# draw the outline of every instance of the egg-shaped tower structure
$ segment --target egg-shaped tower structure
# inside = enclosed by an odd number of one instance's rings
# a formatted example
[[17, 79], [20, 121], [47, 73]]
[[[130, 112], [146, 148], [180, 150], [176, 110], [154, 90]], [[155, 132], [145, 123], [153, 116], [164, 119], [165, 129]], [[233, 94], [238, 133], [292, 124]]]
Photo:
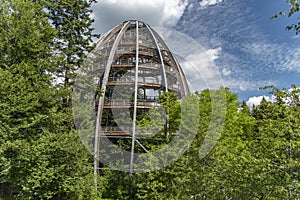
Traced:
[[[186, 79], [178, 61], [157, 32], [147, 24], [143, 22], [135, 20], [130, 20], [123, 22], [101, 37], [96, 46], [96, 51], [89, 57], [95, 57], [96, 61], [89, 70], [89, 73], [93, 73], [97, 83], [98, 91], [95, 96], [95, 108], [97, 115], [95, 130], [94, 145], [94, 173], [97, 174], [99, 167], [99, 155], [103, 147], [102, 141], [106, 138], [131, 138], [130, 174], [133, 174], [133, 169], [135, 146], [136, 141], [147, 153], [147, 151], [136, 138], [146, 136], [159, 132], [151, 132], [151, 129], [141, 129], [137, 124], [139, 117], [150, 112], [151, 108], [161, 108], [158, 98], [166, 92], [170, 92], [176, 95], [179, 100], [183, 99], [189, 92], [189, 88]], [[166, 118], [159, 120], [162, 124], [162, 129], [168, 129], [168, 123]], [[95, 183], [98, 181], [95, 175]]]
[[166, 91], [172, 92], [177, 95], [178, 99], [181, 99], [189, 93], [188, 85], [183, 72], [176, 58], [156, 31], [144, 22], [133, 20], [129, 20], [120, 24], [104, 35], [98, 40], [96, 48], [101, 56], [98, 62], [99, 84], [100, 90], [98, 103], [96, 105], [98, 109], [98, 121], [99, 125], [97, 130], [100, 134], [108, 136], [140, 134], [148, 134], [146, 133], [140, 133], [135, 126], [137, 113], [147, 112], [152, 106], [158, 106], [157, 98]]

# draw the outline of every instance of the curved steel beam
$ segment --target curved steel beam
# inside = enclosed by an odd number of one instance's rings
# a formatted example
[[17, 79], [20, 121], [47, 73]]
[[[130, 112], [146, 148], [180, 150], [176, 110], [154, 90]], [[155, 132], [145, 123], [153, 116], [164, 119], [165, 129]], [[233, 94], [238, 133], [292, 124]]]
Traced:
[[169, 57], [176, 66], [177, 69], [180, 76], [179, 79], [180, 77], [180, 82], [181, 86], [184, 91], [182, 92], [181, 93], [182, 96], [184, 96], [188, 94], [189, 93], [189, 89], [188, 85], [186, 81], [186, 79], [178, 61], [174, 55], [170, 50], [164, 41], [158, 34], [158, 33], [155, 32], [156, 35], [158, 39], [160, 39], [161, 44], [162, 44], [166, 51], [170, 53]]
[[[120, 40], [126, 30], [130, 24], [130, 22], [126, 22], [123, 26], [114, 42], [114, 43], [110, 52], [107, 63], [105, 69], [104, 75], [101, 88], [101, 93], [99, 99], [97, 112], [96, 125], [95, 129], [94, 158], [94, 173], [95, 177], [94, 179], [94, 183], [97, 189], [97, 179], [99, 164], [99, 134], [101, 122], [103, 108], [104, 102], [105, 93], [108, 80], [108, 78], [115, 53]], [[119, 30], [119, 26], [117, 29], [116, 27], [116, 31]]]
[[152, 30], [149, 26], [150, 25], [145, 24], [147, 28], [151, 34], [152, 38], [153, 39], [158, 50], [159, 56], [159, 58], [161, 62], [161, 66], [163, 74], [163, 78], [165, 86], [165, 90], [167, 93], [168, 89], [168, 86], [166, 74], [164, 63], [160, 48], [157, 41], [155, 36]]
[[131, 176], [133, 172], [134, 154], [134, 148], [136, 139], [135, 138], [136, 125], [137, 107], [138, 86], [138, 68], [139, 64], [138, 60], [139, 56], [139, 23], [140, 22], [136, 21], [136, 55], [135, 72], [135, 82], [134, 99], [134, 105], [133, 118], [132, 141], [131, 151], [130, 168], [130, 174]]

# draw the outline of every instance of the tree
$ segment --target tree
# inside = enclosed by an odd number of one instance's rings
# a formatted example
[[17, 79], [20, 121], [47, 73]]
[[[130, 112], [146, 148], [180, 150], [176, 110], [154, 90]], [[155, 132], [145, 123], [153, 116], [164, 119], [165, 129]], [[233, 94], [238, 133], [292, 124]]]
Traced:
[[63, 112], [60, 91], [53, 83], [53, 74], [57, 70], [56, 59], [53, 52], [53, 42], [56, 37], [57, 30], [49, 24], [49, 19], [44, 7], [32, 0], [26, 0], [12, 1], [0, 0], [0, 111], [0, 194], [0, 198], [27, 199], [89, 199], [93, 194], [93, 184], [91, 175], [90, 156], [83, 146], [75, 130], [71, 130], [70, 123], [64, 123], [71, 118], [70, 113]]
[[[246, 199], [299, 199], [299, 145], [300, 140], [299, 95], [300, 91], [295, 84], [291, 90], [281, 89], [273, 87], [266, 87], [272, 89], [271, 93], [276, 97], [276, 102], [267, 102], [264, 98], [260, 105], [250, 110], [244, 102], [240, 103], [236, 94], [231, 93], [229, 89], [211, 90], [205, 90], [201, 92], [197, 92], [200, 120], [197, 134], [188, 151], [184, 152], [179, 159], [164, 168], [151, 172], [140, 174], [134, 174], [131, 178], [127, 172], [103, 171], [104, 197], [118, 199]], [[224, 91], [226, 95], [226, 117], [224, 125], [218, 141], [210, 153], [204, 157], [199, 158], [199, 154], [211, 122], [214, 117], [212, 113], [212, 95], [217, 95]], [[173, 105], [165, 101], [166, 110]], [[216, 127], [220, 121], [212, 124]], [[220, 108], [218, 102], [216, 107]]]
[[268, 102], [264, 100], [253, 111], [253, 115], [257, 121], [256, 129], [252, 145], [253, 153], [258, 164], [256, 171], [256, 177], [261, 189], [259, 193], [260, 198], [299, 199], [299, 184], [298, 186], [299, 179], [296, 174], [299, 174], [299, 150], [298, 146], [300, 141], [299, 120], [299, 89], [294, 85], [291, 91], [285, 89], [281, 90], [273, 86], [265, 87], [265, 89], [272, 88], [271, 94], [276, 97], [276, 102]]
[[[237, 95], [230, 92], [229, 89], [220, 89], [222, 90], [210, 91], [204, 91], [199, 94], [199, 101], [201, 119], [196, 139], [193, 143], [188, 155], [188, 164], [190, 173], [185, 176], [186, 184], [189, 189], [184, 192], [186, 196], [182, 199], [188, 198], [195, 199], [238, 199], [249, 198], [251, 183], [248, 179], [249, 175], [249, 165], [251, 158], [247, 145], [254, 126], [254, 119], [246, 112], [240, 110], [241, 105], [237, 99]], [[201, 159], [199, 157], [199, 151], [204, 139], [206, 136], [209, 125], [211, 123], [212, 107], [210, 97], [210, 93], [214, 93], [218, 94], [223, 91], [226, 95], [226, 118], [219, 139], [210, 153]], [[220, 105], [214, 105], [218, 107]]]
[[178, 98], [175, 93], [169, 92], [164, 92], [163, 94], [159, 96], [158, 101], [161, 105], [164, 110], [165, 110], [167, 116], [166, 123], [166, 129], [165, 131], [169, 133], [169, 132], [174, 133], [178, 131], [181, 120], [181, 114], [180, 103], [178, 102]]
[[[291, 17], [295, 15], [299, 12], [300, 7], [299, 5], [299, 1], [297, 0], [286, 0], [286, 1], [289, 6], [289, 11], [283, 10], [271, 17], [271, 19], [278, 18], [279, 16], [288, 15], [288, 17]], [[289, 30], [294, 30], [298, 35], [300, 32], [300, 21], [296, 22], [298, 23], [294, 23], [292, 24], [287, 26], [286, 29]], [[299, 16], [298, 19], [299, 20], [300, 20]]]
[[41, 0], [40, 3], [46, 10], [48, 14], [48, 18], [50, 23], [57, 33], [54, 40], [54, 49], [55, 57], [59, 58], [57, 62], [56, 76], [61, 78], [64, 82], [63, 86], [68, 89], [73, 85], [76, 72], [80, 67], [87, 53], [91, 51], [94, 48], [93, 43], [93, 38], [96, 37], [96, 38], [100, 35], [92, 33], [94, 29], [92, 26], [94, 19], [91, 17], [92, 11], [90, 8], [92, 4], [98, 2], [95, 0], [64, 0], [60, 1], [50, 0]]

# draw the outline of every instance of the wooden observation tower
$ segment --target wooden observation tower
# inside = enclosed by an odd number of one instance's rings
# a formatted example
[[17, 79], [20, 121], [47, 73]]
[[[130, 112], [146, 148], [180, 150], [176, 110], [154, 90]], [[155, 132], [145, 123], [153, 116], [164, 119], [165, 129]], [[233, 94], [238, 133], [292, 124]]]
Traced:
[[109, 32], [101, 37], [98, 42], [96, 48], [100, 56], [97, 62], [97, 70], [94, 72], [99, 75], [97, 80], [100, 91], [96, 96], [96, 101], [95, 105], [97, 112], [97, 116], [95, 132], [95, 143], [94, 147], [95, 159], [94, 165], [96, 174], [98, 173], [99, 165], [99, 140], [103, 137], [130, 137], [132, 141], [130, 168], [130, 173], [133, 174], [134, 148], [137, 135], [146, 134], [152, 134], [148, 133], [140, 132], [136, 125], [137, 115], [145, 112], [155, 106], [159, 106], [157, 99], [160, 95], [167, 91], [172, 92], [177, 95], [178, 99], [181, 99], [189, 93], [188, 84], [178, 61], [162, 39], [155, 30], [145, 23], [137, 20], [125, 21], [114, 28]]

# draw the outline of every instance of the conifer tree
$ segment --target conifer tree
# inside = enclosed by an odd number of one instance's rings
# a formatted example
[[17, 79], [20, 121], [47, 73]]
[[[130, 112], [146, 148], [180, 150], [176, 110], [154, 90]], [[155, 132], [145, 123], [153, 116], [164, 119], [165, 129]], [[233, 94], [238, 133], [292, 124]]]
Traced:
[[0, 198], [27, 199], [89, 199], [93, 194], [93, 187], [89, 160], [90, 156], [84, 148], [76, 132], [70, 129], [70, 123], [65, 123], [71, 119], [71, 114], [63, 111], [61, 92], [54, 84], [53, 75], [58, 69], [56, 51], [54, 47], [58, 32], [49, 22], [49, 16], [44, 7], [32, 0], [26, 0], [12, 1], [0, 0], [0, 118]]
[[256, 171], [256, 177], [261, 189], [257, 193], [259, 194], [259, 198], [270, 198], [293, 199], [299, 198], [298, 187], [299, 177], [295, 174], [299, 174], [299, 153], [299, 148], [298, 148], [300, 140], [299, 129], [299, 106], [298, 102], [299, 94], [299, 89], [294, 85], [291, 91], [285, 89], [281, 90], [275, 87], [271, 86], [263, 88], [266, 89], [270, 88], [273, 90], [270, 93], [275, 96], [275, 102], [268, 102], [264, 100], [253, 111], [253, 116], [257, 119], [256, 131], [254, 137], [252, 149], [258, 164]]
[[57, 64], [56, 75], [62, 79], [64, 88], [68, 88], [73, 84], [76, 73], [85, 58], [86, 54], [93, 49], [93, 38], [96, 38], [100, 35], [92, 33], [94, 29], [92, 26], [94, 20], [91, 15], [92, 14], [91, 5], [98, 1], [94, 0], [63, 0], [59, 1], [49, 0], [41, 0], [40, 4], [46, 9], [50, 23], [57, 33], [54, 40], [54, 52], [59, 59]]

